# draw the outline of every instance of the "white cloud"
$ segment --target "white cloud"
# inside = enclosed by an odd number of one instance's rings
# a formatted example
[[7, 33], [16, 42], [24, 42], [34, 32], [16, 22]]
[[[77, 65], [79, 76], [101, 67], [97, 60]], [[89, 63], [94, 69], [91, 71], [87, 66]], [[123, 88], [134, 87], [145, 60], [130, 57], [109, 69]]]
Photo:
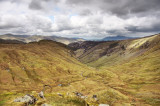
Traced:
[[[102, 38], [106, 36], [118, 35], [137, 36], [148, 35], [154, 33], [159, 33], [160, 27], [160, 22], [159, 18], [160, 14], [158, 3], [160, 1], [156, 0], [151, 1], [153, 2], [141, 0], [134, 2], [130, 0], [120, 0], [122, 3], [113, 3], [119, 1], [115, 0], [98, 0], [100, 1], [94, 0], [41, 0], [43, 1], [35, 0], [0, 0], [0, 33], [2, 34], [6, 33], [23, 34], [34, 34], [53, 35], [71, 37], [97, 38]], [[148, 6], [148, 8], [145, 7]]]

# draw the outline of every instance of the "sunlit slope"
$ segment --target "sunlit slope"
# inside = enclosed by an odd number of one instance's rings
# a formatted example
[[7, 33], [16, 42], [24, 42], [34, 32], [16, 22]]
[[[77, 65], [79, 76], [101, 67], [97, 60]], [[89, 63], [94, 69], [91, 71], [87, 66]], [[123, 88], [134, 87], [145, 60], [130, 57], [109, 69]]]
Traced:
[[[0, 104], [11, 106], [9, 105], [15, 105], [20, 106], [12, 101], [19, 96], [22, 96], [26, 94], [32, 94], [37, 97], [37, 93], [41, 91], [44, 85], [50, 85], [52, 88], [52, 90], [46, 89], [50, 91], [45, 92], [45, 96], [48, 103], [54, 105], [66, 105], [79, 104], [79, 106], [82, 106], [83, 99], [79, 99], [73, 96], [73, 92], [76, 91], [88, 96], [87, 103], [97, 105], [101, 103], [109, 103], [107, 104], [122, 103], [129, 102], [128, 97], [120, 92], [113, 89], [107, 85], [118, 81], [118, 76], [112, 72], [106, 71], [98, 71], [93, 68], [87, 66], [83, 64], [76, 60], [71, 50], [64, 45], [56, 42], [43, 40], [43, 41], [26, 44], [0, 44], [0, 90], [1, 93], [0, 98]], [[59, 97], [56, 93], [60, 93], [65, 96], [68, 92], [70, 95], [66, 98]], [[95, 101], [92, 97], [94, 94], [98, 95], [99, 101]], [[123, 82], [120, 81], [116, 84], [123, 85]], [[108, 98], [102, 95], [105, 94], [111, 98]]]
[[102, 65], [104, 66], [100, 67], [100, 70], [108, 70], [117, 74], [118, 76], [119, 74], [119, 79], [121, 79], [124, 83], [125, 86], [116, 88], [117, 90], [125, 92], [128, 94], [130, 94], [134, 97], [142, 101], [144, 101], [148, 104], [152, 105], [153, 106], [159, 106], [160, 104], [160, 42], [159, 42], [155, 42], [159, 40], [160, 41], [159, 36], [157, 36], [152, 43], [152, 39], [150, 43], [156, 44], [155, 45], [149, 48], [142, 54], [136, 57], [131, 59], [128, 61], [121, 63], [123, 64], [119, 64], [112, 66], [108, 66]]
[[78, 49], [74, 49], [77, 48], [76, 44], [77, 43], [70, 44], [70, 48], [71, 47], [75, 50], [74, 52], [79, 60], [83, 63], [85, 63], [91, 66], [98, 67], [100, 67], [104, 65], [107, 66], [115, 65], [121, 63], [125, 61], [129, 61], [129, 60], [138, 56], [142, 54], [148, 50], [149, 49], [155, 46], [160, 40], [160, 34], [156, 35], [143, 38], [138, 39], [126, 40], [117, 41], [99, 42], [90, 42], [89, 46], [86, 41], [80, 44], [77, 44], [79, 47]]
[[[80, 51], [81, 55], [77, 56], [77, 57], [80, 61], [89, 65], [90, 66], [97, 68], [101, 73], [103, 81], [106, 85], [120, 92], [130, 98], [132, 102], [129, 103], [132, 104], [139, 106], [144, 105], [159, 106], [160, 104], [160, 34], [156, 35], [138, 39], [117, 41], [105, 42], [99, 43], [93, 46], [88, 49], [85, 49], [88, 47], [82, 48], [85, 46], [83, 46], [75, 51], [75, 53], [79, 51]], [[115, 74], [116, 76], [111, 78], [110, 77], [104, 75], [110, 74], [108, 73], [111, 72], [113, 76]], [[83, 52], [80, 50], [84, 49]]]
[[[73, 104], [76, 106], [83, 106], [83, 99], [78, 99], [72, 95], [74, 91], [76, 91], [81, 93], [88, 97], [85, 101], [90, 105], [107, 104], [115, 106], [133, 105], [140, 106], [159, 106], [160, 102], [159, 90], [160, 88], [160, 76], [160, 63], [159, 59], [160, 55], [160, 36], [158, 35], [148, 37], [139, 39], [118, 41], [106, 42], [91, 42], [91, 41], [76, 45], [74, 53], [66, 46], [62, 44], [51, 41], [42, 41], [33, 43], [25, 44], [0, 44], [0, 88], [1, 92], [4, 92], [0, 96], [0, 105], [2, 101], [5, 106], [11, 103], [18, 105], [12, 101], [19, 95], [23, 95], [27, 93], [32, 94], [33, 91], [39, 92], [42, 88], [42, 86], [47, 84], [52, 86], [52, 92], [44, 92], [48, 103], [53, 105], [64, 105], [69, 106]], [[81, 63], [75, 59], [75, 54], [80, 61], [85, 63], [91, 66], [86, 66], [85, 64]], [[99, 101], [95, 101], [92, 97], [93, 95], [97, 95]], [[64, 98], [58, 96], [57, 93], [60, 93], [64, 95]], [[22, 92], [22, 94], [16, 93], [14, 92]], [[69, 98], [67, 95], [69, 92]], [[89, 67], [92, 66], [93, 68]]]
[[[80, 74], [81, 72], [86, 70], [90, 70], [90, 69], [80, 63], [73, 57], [71, 52], [65, 45], [51, 41], [41, 41], [37, 43], [21, 44], [0, 44], [0, 89], [1, 91], [16, 90], [16, 91], [21, 90], [32, 90], [41, 89], [44, 84], [46, 84], [56, 86], [60, 84], [66, 85], [73, 81], [79, 80], [81, 79]], [[71, 80], [66, 80], [69, 79]], [[65, 81], [60, 81], [63, 80]]]

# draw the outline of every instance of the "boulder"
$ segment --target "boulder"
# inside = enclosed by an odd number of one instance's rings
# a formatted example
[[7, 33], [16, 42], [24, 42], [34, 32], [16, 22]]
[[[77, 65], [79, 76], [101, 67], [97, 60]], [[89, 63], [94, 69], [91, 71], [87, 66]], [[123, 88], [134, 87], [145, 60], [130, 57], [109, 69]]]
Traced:
[[58, 84], [58, 86], [62, 87], [62, 84]]
[[45, 103], [45, 104], [40, 105], [42, 106], [52, 106], [52, 105]]
[[57, 94], [57, 95], [62, 96], [64, 96], [62, 94], [58, 93]]
[[33, 96], [28, 94], [22, 97], [18, 98], [17, 98], [13, 101], [16, 102], [22, 102], [26, 104], [27, 106], [32, 104], [36, 104], [34, 103], [38, 100]]
[[96, 101], [98, 101], [97, 95], [93, 95], [92, 98]]
[[97, 98], [97, 95], [93, 95], [92, 98]]
[[99, 106], [110, 106], [107, 104], [99, 104]]
[[44, 99], [44, 95], [43, 91], [42, 91], [38, 94], [40, 98]]
[[84, 95], [83, 94], [78, 92], [73, 92], [76, 96], [80, 97]]
[[80, 96], [81, 99], [86, 99], [88, 97], [86, 96]]

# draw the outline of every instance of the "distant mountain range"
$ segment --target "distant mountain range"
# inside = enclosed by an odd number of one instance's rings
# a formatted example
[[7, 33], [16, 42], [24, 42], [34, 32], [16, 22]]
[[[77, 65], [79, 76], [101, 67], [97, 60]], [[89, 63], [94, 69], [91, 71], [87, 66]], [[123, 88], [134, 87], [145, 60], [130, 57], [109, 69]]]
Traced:
[[[58, 42], [65, 44], [67, 44], [67, 45], [71, 43], [77, 42], [81, 42], [86, 41], [85, 39], [81, 38], [76, 38], [78, 37], [72, 38], [61, 37], [55, 36], [51, 36], [35, 35], [21, 35], [7, 34], [3, 34], [5, 35], [0, 35], [0, 39], [9, 40], [21, 41], [22, 42], [27, 43], [36, 41], [37, 42], [41, 40], [50, 40]], [[121, 36], [117, 35], [119, 36], [109, 36], [104, 38], [100, 40], [97, 41], [116, 41], [120, 40], [133, 39], [138, 38], [136, 37], [131, 37]]]
[[66, 44], [67, 44], [79, 41], [84, 41], [84, 39], [78, 38], [69, 38], [61, 37], [53, 36], [49, 36], [35, 35], [19, 35], [7, 34], [3, 34], [5, 35], [0, 35], [0, 39], [9, 40], [15, 40], [27, 43], [36, 41], [45, 40], [51, 40]]
[[8, 40], [0, 39], [0, 44], [23, 44], [25, 43], [17, 40]]
[[133, 39], [138, 38], [136, 37], [129, 37], [123, 36], [117, 35], [119, 36], [109, 36], [102, 39], [102, 41], [115, 41], [120, 40]]

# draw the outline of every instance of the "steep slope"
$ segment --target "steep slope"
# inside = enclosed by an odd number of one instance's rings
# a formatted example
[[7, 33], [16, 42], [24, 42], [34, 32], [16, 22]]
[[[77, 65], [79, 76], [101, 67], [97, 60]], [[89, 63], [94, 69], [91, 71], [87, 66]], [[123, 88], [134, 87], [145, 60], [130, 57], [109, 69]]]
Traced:
[[[140, 101], [146, 103], [142, 105], [144, 105], [159, 106], [160, 104], [160, 72], [160, 57], [160, 34], [156, 34], [158, 35], [155, 35], [143, 38], [130, 40], [117, 41], [103, 42], [98, 42], [94, 45], [88, 49], [86, 49], [88, 45], [82, 45], [85, 43], [79, 44], [80, 49], [79, 47], [78, 49], [74, 48], [75, 43], [69, 45], [75, 50], [74, 54], [75, 53], [77, 57], [82, 63], [86, 63], [88, 65], [96, 68], [101, 71], [102, 71], [103, 75], [105, 75], [105, 71], [114, 73], [114, 74], [118, 75], [118, 79], [124, 83], [120, 85], [118, 85], [114, 80], [112, 83], [108, 83], [108, 86], [112, 87], [112, 88], [117, 90], [124, 94], [129, 96], [132, 97], [133, 102], [132, 104], [140, 106], [143, 104], [136, 104], [136, 101]], [[96, 42], [92, 42], [90, 43], [94, 43]], [[81, 47], [80, 45], [84, 46]]]
[[[42, 40], [42, 41], [25, 44], [12, 44], [10, 43], [0, 44], [0, 93], [1, 91], [0, 98], [0, 105], [9, 106], [20, 106], [23, 104], [17, 105], [19, 104], [13, 102], [14, 99], [20, 96], [27, 94], [32, 94], [37, 97], [37, 93], [41, 91], [44, 85], [50, 85], [53, 89], [45, 91], [46, 102], [53, 105], [75, 105], [82, 106], [85, 101], [89, 104], [96, 105], [101, 103], [105, 103], [112, 104], [112, 99], [103, 98], [102, 94], [110, 92], [111, 94], [111, 98], [116, 99], [118, 96], [119, 100], [114, 100], [114, 103], [119, 102], [117, 103], [128, 102], [127, 96], [124, 95], [108, 86], [107, 85], [108, 81], [114, 78], [114, 80], [118, 80], [117, 75], [111, 72], [105, 71], [106, 75], [103, 75], [102, 71], [100, 72], [96, 70], [81, 63], [75, 59], [74, 55], [70, 49], [66, 45], [59, 43], [47, 40]], [[84, 100], [76, 97], [76, 96], [72, 93], [76, 91], [81, 93], [89, 97]], [[99, 95], [103, 99], [96, 101], [92, 98], [93, 94]], [[64, 95], [64, 98], [56, 94], [58, 93]], [[105, 81], [103, 81], [103, 76], [107, 77]], [[41, 104], [41, 98], [37, 103], [37, 104]], [[117, 95], [113, 96], [112, 93], [116, 92]]]
[[[118, 41], [102, 42], [91, 42], [91, 41], [75, 43], [68, 45], [73, 48], [74, 52], [67, 46], [63, 44], [47, 40], [43, 40], [38, 42], [34, 42], [27, 44], [0, 44], [0, 93], [0, 105], [4, 103], [4, 106], [21, 106], [16, 103], [12, 101], [18, 96], [22, 96], [25, 94], [31, 94], [39, 99], [36, 105], [40, 105], [45, 102], [46, 102], [55, 106], [59, 105], [64, 106], [83, 106], [87, 104], [96, 106], [99, 104], [108, 104], [112, 106], [136, 105], [137, 106], [159, 106], [160, 102], [160, 96], [159, 92], [160, 84], [160, 76], [159, 78], [160, 70], [160, 63], [159, 59], [160, 55], [160, 35], [157, 35], [139, 39]], [[37, 93], [41, 91], [44, 85], [50, 85], [52, 89], [48, 89], [45, 93], [46, 100], [42, 100], [37, 97]], [[88, 97], [85, 99], [79, 98], [72, 93], [76, 91], [81, 93]], [[84, 65], [75, 59], [75, 55], [82, 62], [86, 63]], [[97, 96], [98, 100], [93, 99], [93, 95]], [[63, 96], [59, 96], [60, 93]]]
[[0, 39], [0, 44], [23, 44], [25, 43], [17, 40], [8, 40]]
[[67, 44], [79, 41], [85, 41], [82, 39], [77, 39], [79, 38], [75, 39], [62, 37], [54, 36], [49, 36], [35, 35], [30, 36], [32, 35], [16, 35], [10, 34], [6, 34], [4, 35], [0, 35], [0, 39], [10, 40], [14, 40], [21, 41], [27, 43], [36, 41], [45, 40], [51, 40], [59, 42], [66, 44]]
[[156, 45], [157, 45], [159, 41], [159, 37], [160, 35], [153, 35], [155, 36], [151, 36], [143, 38], [129, 40], [115, 41], [100, 42], [90, 41], [91, 42], [85, 41], [80, 43], [78, 42], [69, 44], [69, 47], [73, 49], [76, 56], [81, 62], [91, 65], [95, 66], [96, 64], [96, 67], [103, 65], [114, 65], [122, 61], [131, 59], [133, 56], [133, 58], [138, 56], [142, 54], [149, 49], [150, 49]]
[[[38, 89], [38, 87], [40, 87], [45, 84], [53, 85], [57, 85], [63, 82], [60, 81], [62, 77], [66, 78], [71, 75], [80, 73], [84, 70], [86, 66], [84, 66], [71, 56], [71, 52], [65, 45], [58, 43], [50, 41], [41, 41], [37, 43], [21, 44], [0, 44], [0, 54], [1, 52], [0, 59], [0, 64], [1, 68], [0, 73], [0, 78], [1, 90], [21, 90], [34, 89]], [[36, 82], [37, 86], [35, 88], [35, 84]], [[79, 78], [77, 75], [77, 79]]]

